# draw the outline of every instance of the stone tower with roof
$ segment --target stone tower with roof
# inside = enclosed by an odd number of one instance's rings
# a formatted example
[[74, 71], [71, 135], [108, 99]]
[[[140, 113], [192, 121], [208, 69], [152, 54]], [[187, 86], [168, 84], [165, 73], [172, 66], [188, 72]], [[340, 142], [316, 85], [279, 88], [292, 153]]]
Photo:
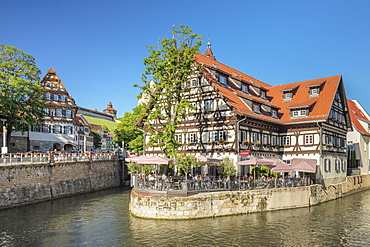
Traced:
[[116, 117], [117, 111], [117, 110], [113, 108], [113, 103], [112, 105], [111, 101], [109, 101], [106, 109], [103, 110], [104, 113], [111, 115], [114, 117]]

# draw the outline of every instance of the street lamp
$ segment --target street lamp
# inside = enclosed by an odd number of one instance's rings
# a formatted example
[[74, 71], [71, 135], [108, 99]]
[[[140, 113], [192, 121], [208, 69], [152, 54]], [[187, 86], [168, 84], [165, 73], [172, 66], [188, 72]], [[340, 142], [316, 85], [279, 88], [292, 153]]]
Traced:
[[0, 119], [2, 121], [3, 127], [3, 147], [1, 149], [1, 153], [4, 154], [8, 153], [8, 147], [6, 145], [6, 138], [7, 130], [5, 124], [7, 120], [8, 119]]

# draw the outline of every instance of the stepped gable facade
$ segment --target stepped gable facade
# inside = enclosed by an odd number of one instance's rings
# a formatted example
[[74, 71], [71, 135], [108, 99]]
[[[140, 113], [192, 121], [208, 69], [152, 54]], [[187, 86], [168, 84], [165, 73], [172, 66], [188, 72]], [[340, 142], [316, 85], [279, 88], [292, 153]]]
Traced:
[[29, 150], [45, 150], [68, 151], [72, 150], [76, 145], [76, 134], [75, 125], [76, 127], [75, 116], [77, 111], [77, 107], [74, 99], [70, 96], [68, 92], [55, 70], [52, 67], [46, 74], [41, 81], [47, 100], [45, 109], [46, 115], [44, 118], [45, 121], [42, 129], [31, 127], [29, 134], [30, 147]]
[[[197, 54], [195, 58], [198, 68], [184, 86], [189, 88], [189, 92], [185, 96], [196, 109], [188, 111], [187, 119], [178, 125], [176, 138], [182, 145], [180, 152], [204, 155], [217, 158], [228, 157], [232, 158], [234, 162], [255, 157], [260, 158], [279, 158], [291, 165], [293, 158], [302, 158], [313, 159], [317, 161], [316, 179], [320, 181], [334, 182], [343, 180], [347, 172], [346, 147], [346, 133], [352, 129], [347, 101], [342, 78], [340, 75], [281, 85], [273, 86], [268, 84], [215, 60], [209, 45], [205, 55]], [[146, 154], [162, 154], [161, 150], [156, 145], [146, 148]], [[238, 166], [239, 175], [248, 171]], [[146, 143], [151, 138], [147, 132]]]

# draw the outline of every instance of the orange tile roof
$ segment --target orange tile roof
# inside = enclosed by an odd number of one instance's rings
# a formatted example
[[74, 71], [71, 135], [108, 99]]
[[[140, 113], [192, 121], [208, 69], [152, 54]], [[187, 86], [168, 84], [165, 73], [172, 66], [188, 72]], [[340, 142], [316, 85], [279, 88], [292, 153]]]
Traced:
[[210, 58], [215, 60], [215, 58], [211, 49], [209, 48], [208, 48], [205, 53], [204, 55]]
[[[225, 73], [229, 74], [230, 76], [235, 77], [248, 83], [251, 84], [262, 87], [266, 87], [271, 86], [259, 80], [241, 72], [235, 69], [223, 64], [204, 55], [200, 54], [196, 54], [195, 57], [196, 61], [201, 64], [217, 69], [217, 68], [222, 71]], [[216, 68], [214, 65], [218, 66]]]
[[[281, 107], [280, 113], [282, 114], [281, 119], [284, 123], [293, 123], [297, 122], [310, 121], [325, 120], [327, 119], [336, 93], [338, 88], [341, 81], [341, 75], [340, 75], [316, 79], [288, 84], [273, 86], [270, 87], [269, 96], [273, 97], [272, 98], [272, 103]], [[310, 107], [308, 117], [302, 118], [290, 118], [290, 110], [301, 106], [302, 107]], [[288, 85], [292, 87], [300, 86], [295, 91], [292, 96], [292, 101], [284, 101], [282, 88], [287, 88]], [[327, 81], [320, 90], [319, 95], [315, 97], [310, 97], [310, 90], [307, 86], [318, 84], [323, 81]]]
[[56, 73], [56, 71], [52, 68], [51, 67], [48, 71], [48, 73]]
[[[304, 81], [294, 83], [272, 86], [221, 63], [198, 53], [195, 57], [197, 63], [214, 70], [219, 70], [233, 78], [237, 79], [269, 91], [265, 100], [258, 95], [251, 93], [250, 95], [244, 94], [236, 85], [234, 86], [230, 83], [230, 87], [222, 86], [208, 70], [204, 68], [203, 73], [220, 94], [224, 96], [226, 101], [237, 114], [243, 114], [265, 120], [287, 124], [308, 121], [327, 120], [333, 101], [341, 80], [341, 75]], [[243, 98], [247, 99], [278, 109], [279, 119], [272, 117], [268, 114], [256, 114], [243, 102]], [[307, 117], [297, 118], [291, 118], [290, 113], [291, 109], [295, 109], [301, 107], [308, 107], [310, 110]], [[311, 97], [310, 92], [310, 88], [315, 86], [320, 87], [319, 95], [315, 97]], [[284, 101], [283, 93], [291, 90], [293, 92], [292, 101]]]
[[352, 124], [357, 130], [363, 134], [368, 135], [370, 135], [369, 131], [365, 129], [361, 123], [360, 123], [359, 119], [361, 119], [361, 120], [369, 123], [370, 121], [362, 111], [362, 110], [357, 107], [354, 101], [350, 100], [347, 100], [348, 106], [350, 110], [350, 116]]

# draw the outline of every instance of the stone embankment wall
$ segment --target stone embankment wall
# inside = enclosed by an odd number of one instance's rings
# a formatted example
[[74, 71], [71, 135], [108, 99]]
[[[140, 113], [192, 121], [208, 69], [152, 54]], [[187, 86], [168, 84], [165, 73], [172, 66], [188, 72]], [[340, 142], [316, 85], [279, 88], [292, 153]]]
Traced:
[[163, 219], [190, 219], [221, 216], [259, 212], [312, 206], [317, 204], [336, 199], [348, 194], [370, 188], [370, 175], [362, 176], [356, 176], [348, 177], [346, 181], [337, 184], [331, 185], [326, 188], [320, 185], [315, 185], [304, 187], [278, 188], [269, 189], [238, 191], [232, 191], [201, 193], [195, 195], [171, 197], [167, 196], [155, 196], [142, 193], [133, 189], [131, 193], [130, 211], [133, 215], [144, 218]]
[[65, 163], [43, 164], [15, 165], [0, 165], [0, 208], [4, 208], [13, 206], [45, 200], [67, 196], [120, 186], [121, 182], [121, 163], [117, 161], [93, 161], [91, 162], [73, 162]]

